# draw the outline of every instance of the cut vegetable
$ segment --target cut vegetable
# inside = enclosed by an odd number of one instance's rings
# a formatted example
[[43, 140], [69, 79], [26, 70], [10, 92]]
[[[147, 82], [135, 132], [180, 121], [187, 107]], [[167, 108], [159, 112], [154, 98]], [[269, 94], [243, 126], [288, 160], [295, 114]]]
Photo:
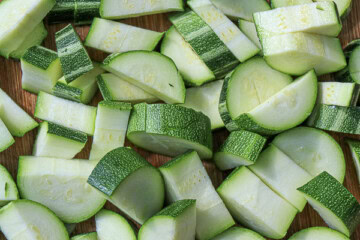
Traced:
[[360, 90], [359, 85], [352, 83], [329, 82], [319, 82], [319, 93], [317, 103], [320, 104], [332, 105], [348, 107], [349, 106], [356, 106], [359, 98]]
[[290, 6], [306, 4], [313, 3], [313, 0], [271, 0], [271, 7], [273, 8], [286, 7]]
[[25, 2], [22, 0], [7, 0], [1, 2], [0, 7], [0, 55], [8, 58], [11, 53], [17, 50], [28, 36], [45, 17], [46, 15], [51, 9], [55, 4], [55, 0], [29, 0]]
[[193, 109], [199, 111], [208, 116], [211, 122], [211, 129], [213, 130], [224, 127], [224, 124], [221, 118], [218, 108], [220, 95], [224, 80], [219, 80], [199, 87], [187, 88], [186, 93], [185, 103], [180, 105], [181, 106]]
[[51, 10], [48, 15], [48, 21], [51, 23], [55, 23], [66, 22], [70, 21], [74, 19], [75, 12], [75, 8], [76, 0], [56, 0], [56, 4], [55, 5]]
[[227, 207], [236, 220], [242, 224], [269, 238], [280, 239], [285, 237], [286, 233], [297, 213], [297, 210], [289, 203], [276, 194], [269, 188], [253, 173], [245, 167], [240, 167], [233, 172], [220, 186], [217, 190], [224, 201]]
[[4, 166], [0, 164], [0, 207], [2, 207], [9, 203], [10, 202], [19, 199], [19, 195], [17, 187], [12, 177], [8, 171]]
[[214, 156], [214, 160], [217, 167], [221, 170], [226, 170], [234, 168], [245, 165], [251, 165], [255, 163], [266, 142], [266, 138], [265, 138], [255, 133], [241, 130], [237, 131], [231, 132], [229, 136], [219, 150]]
[[327, 172], [323, 172], [308, 183], [298, 189], [303, 194], [310, 204], [320, 215], [330, 227], [343, 233], [349, 237], [356, 228], [360, 222], [360, 205], [355, 197], [339, 182]]
[[156, 213], [161, 210], [164, 202], [164, 183], [159, 170], [154, 167], [136, 152], [130, 148], [121, 147], [109, 152], [97, 165], [88, 179], [88, 183], [106, 195], [109, 200], [122, 211], [140, 224], [142, 224], [148, 219]]
[[94, 19], [89, 32], [85, 40], [84, 45], [90, 47], [109, 53], [120, 53], [135, 50], [147, 50], [151, 51], [155, 48], [162, 37], [163, 33], [153, 31], [136, 27], [118, 22], [98, 18], [94, 18]]
[[96, 226], [97, 235], [100, 240], [113, 240], [117, 239], [132, 240], [136, 240], [136, 236], [132, 227], [125, 218], [118, 214], [114, 212], [107, 210], [103, 209], [95, 216]]
[[346, 168], [345, 160], [343, 152], [340, 146], [330, 135], [323, 131], [317, 129], [305, 127], [299, 127], [280, 134], [273, 140], [272, 144], [278, 148], [293, 160], [298, 165], [304, 169], [314, 177], [325, 171], [329, 173], [342, 183], [344, 180]]
[[110, 19], [121, 19], [140, 16], [160, 13], [176, 11], [184, 11], [184, 4], [182, 0], [164, 0], [156, 1], [138, 0], [135, 2], [123, 1], [119, 2], [118, 0], [101, 0], [100, 12], [101, 18]]
[[97, 234], [96, 232], [92, 232], [90, 233], [82, 234], [72, 237], [71, 240], [98, 240]]
[[233, 227], [213, 238], [213, 240], [265, 240], [262, 236], [255, 232], [251, 230], [244, 228], [237, 227]]
[[[347, 17], [351, 10], [352, 6], [352, 0], [332, 0], [336, 3], [338, 12], [342, 19], [345, 19]], [[316, 2], [329, 1], [333, 1], [331, 0], [315, 0]]]
[[336, 80], [343, 82], [354, 82], [358, 84], [360, 84], [360, 60], [359, 62], [360, 54], [360, 38], [349, 43], [344, 50], [344, 52], [348, 62], [348, 66], [344, 69], [338, 73], [336, 75]]
[[[244, 20], [239, 20], [239, 27], [242, 32], [260, 49], [262, 49], [262, 48], [257, 32], [255, 24], [252, 22], [251, 22]], [[260, 51], [259, 54], [262, 55], [262, 51]]]
[[62, 240], [69, 240], [69, 236], [63, 223], [59, 220], [57, 216], [47, 208], [38, 203], [27, 200], [17, 200], [0, 209], [0, 227], [6, 238], [10, 240], [20, 239], [23, 240], [43, 239]]
[[113, 74], [109, 73], [98, 75], [97, 82], [100, 90], [103, 97], [106, 101], [120, 101], [134, 103], [144, 102], [151, 103], [159, 101], [159, 99], [134, 85], [131, 84], [119, 77]]
[[141, 88], [147, 92], [163, 100], [167, 103], [184, 103], [185, 99], [185, 88], [184, 83], [173, 61], [169, 58], [157, 52], [145, 51], [131, 51], [124, 53], [111, 55], [104, 60], [103, 67], [106, 70]]
[[196, 221], [196, 200], [181, 200], [172, 204], [158, 213], [147, 221], [145, 223], [140, 229], [138, 239], [141, 240], [163, 240], [167, 239], [176, 240], [191, 240], [195, 239]]
[[86, 73], [90, 71], [94, 68], [93, 64], [86, 50], [82, 44], [81, 40], [72, 25], [69, 25], [55, 33], [55, 39], [59, 57], [61, 64], [64, 76], [66, 82], [69, 83], [75, 80]]
[[360, 184], [360, 142], [358, 141], [348, 139], [346, 141], [351, 151], [352, 156], [354, 164], [356, 168], [357, 173], [359, 182]]
[[100, 8], [101, 0], [76, 0], [74, 16], [74, 20], [76, 25], [88, 24], [92, 21], [94, 17], [100, 17], [99, 8]]
[[315, 240], [313, 239], [320, 240], [329, 240], [327, 239], [336, 240], [350, 240], [349, 238], [342, 234], [336, 231], [329, 228], [323, 227], [313, 227], [305, 229], [304, 229], [296, 233], [288, 239], [291, 240]]
[[84, 133], [78, 131], [63, 127], [62, 126], [44, 121], [40, 125], [34, 146], [33, 153], [34, 156], [42, 157], [57, 158], [71, 159], [84, 148], [87, 141], [87, 135]]
[[134, 107], [130, 118], [127, 137], [132, 143], [147, 150], [169, 156], [176, 156], [184, 153], [189, 150], [196, 150], [202, 159], [208, 159], [212, 157], [212, 141], [211, 126], [209, 118], [203, 114], [192, 109], [187, 108], [175, 105], [165, 104], [137, 104]]
[[132, 108], [130, 103], [122, 103], [106, 101], [103, 101], [98, 104], [96, 121], [95, 125], [95, 129], [89, 160], [94, 160], [99, 161], [110, 151], [120, 147], [123, 147], [124, 145], [128, 123], [131, 109]]
[[59, 125], [80, 131], [85, 133], [89, 135], [93, 135], [95, 130], [96, 108], [64, 99], [42, 92], [40, 92], [38, 96], [34, 115], [38, 118], [47, 121], [55, 123]]
[[[7, 128], [4, 123], [0, 117], [0, 152], [2, 152], [9, 148], [9, 147], [15, 143], [15, 141], [11, 134]], [[0, 113], [1, 111], [2, 106], [0, 103]]]
[[37, 94], [41, 91], [51, 93], [53, 88], [57, 81], [62, 75], [62, 70], [60, 62], [57, 53], [51, 50], [41, 46], [34, 46], [27, 50], [21, 59], [22, 79], [22, 88], [33, 93]]
[[203, 240], [211, 239], [235, 224], [235, 223], [220, 197], [216, 192], [208, 175], [198, 155], [194, 150], [178, 157], [170, 161], [159, 168], [164, 178], [167, 192], [167, 197], [170, 202], [174, 202], [185, 199], [196, 199], [196, 239]]

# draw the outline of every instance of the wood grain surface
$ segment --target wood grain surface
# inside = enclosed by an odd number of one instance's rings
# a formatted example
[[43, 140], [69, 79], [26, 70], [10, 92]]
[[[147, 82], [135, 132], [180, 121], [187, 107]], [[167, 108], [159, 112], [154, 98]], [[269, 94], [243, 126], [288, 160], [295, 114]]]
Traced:
[[[21, 89], [21, 70], [20, 63], [17, 61], [0, 58], [0, 87], [28, 113], [33, 115], [37, 96]], [[4, 165], [11, 173], [14, 178], [16, 178], [18, 161], [19, 156], [26, 155], [31, 155], [33, 145], [37, 130], [33, 130], [27, 134], [22, 138], [16, 138], [16, 143], [8, 149], [0, 154], [0, 164]], [[345, 138], [351, 138], [360, 140], [360, 136], [330, 133], [341, 145], [346, 158], [347, 167], [345, 185], [350, 192], [360, 201], [360, 185], [357, 179], [355, 168], [353, 164], [350, 152], [344, 141]], [[343, 23], [343, 29], [340, 38], [343, 46], [352, 40], [360, 38], [360, 0], [353, 0], [353, 7], [351, 13]], [[298, 214], [288, 232], [286, 239], [294, 233], [302, 229], [314, 226], [327, 226], [316, 212], [308, 205], [302, 213]], [[159, 14], [150, 16], [128, 19], [121, 22], [157, 31], [166, 31], [171, 25], [167, 18], [167, 14]], [[156, 167], [161, 165], [168, 161], [170, 158], [148, 152], [133, 146], [127, 141], [125, 145], [134, 147], [138, 152]], [[56, 50], [54, 38], [54, 33], [68, 24], [61, 24], [51, 25], [45, 24], [49, 33], [43, 45], [51, 49]], [[208, 172], [212, 179], [214, 185], [217, 187], [228, 173], [223, 173], [216, 169], [212, 163], [204, 163]], [[95, 231], [94, 218], [77, 225], [74, 234], [84, 233], [88, 232]], [[214, 133], [214, 149], [215, 151], [228, 135], [227, 130], [219, 130]], [[96, 61], [102, 61], [106, 56], [106, 54], [92, 49], [88, 49], [92, 59]], [[75, 27], [83, 40], [89, 31], [89, 26]], [[77, 157], [87, 159], [89, 154], [91, 143], [91, 138], [86, 147]], [[352, 236], [351, 240], [360, 240], [360, 225], [357, 230]], [[98, 92], [91, 105], [96, 106], [98, 102], [102, 100], [101, 94]], [[119, 211], [108, 202], [105, 207], [115, 211]], [[5, 239], [4, 235], [0, 235], [0, 239]]]

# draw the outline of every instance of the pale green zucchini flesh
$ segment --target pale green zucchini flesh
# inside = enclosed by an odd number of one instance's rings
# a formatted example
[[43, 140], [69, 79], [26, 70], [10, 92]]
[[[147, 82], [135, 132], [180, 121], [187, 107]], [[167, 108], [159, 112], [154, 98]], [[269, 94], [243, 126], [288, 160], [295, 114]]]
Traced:
[[352, 83], [330, 82], [319, 82], [319, 92], [318, 97], [317, 104], [321, 104], [341, 106], [347, 107], [352, 106], [356, 106], [359, 98], [360, 90], [359, 85]]
[[353, 160], [356, 170], [359, 182], [360, 185], [360, 142], [355, 140], [348, 139], [346, 141], [350, 149], [352, 156]]
[[[2, 152], [9, 148], [9, 147], [15, 143], [15, 141], [13, 137], [7, 128], [4, 123], [0, 117], [0, 152]], [[0, 112], [2, 108], [0, 104]]]
[[0, 208], [4, 206], [10, 202], [19, 199], [19, 195], [18, 190], [16, 184], [11, 175], [8, 171], [4, 166], [0, 164]]
[[[336, 2], [338, 12], [342, 19], [345, 19], [347, 17], [351, 10], [352, 6], [352, 0], [334, 0], [335, 4]], [[315, 0], [315, 2], [331, 1], [333, 0]]]
[[244, 228], [237, 227], [233, 227], [229, 229], [212, 239], [215, 240], [265, 240], [261, 235], [251, 230]]
[[274, 8], [287, 7], [289, 6], [300, 5], [304, 4], [313, 3], [313, 0], [270, 0], [271, 4], [271, 7]]
[[300, 231], [296, 233], [289, 238], [289, 240], [327, 240], [331, 239], [332, 240], [350, 240], [350, 239], [341, 233], [332, 229], [324, 227], [310, 227], [312, 228], [307, 228]]
[[90, 232], [92, 233], [88, 233], [77, 235], [71, 238], [71, 240], [98, 240], [97, 233], [95, 232]]
[[[238, 23], [239, 25], [240, 30], [256, 45], [259, 49], [262, 49], [262, 48], [257, 32], [255, 24], [252, 22], [240, 19]], [[259, 53], [259, 55], [263, 55], [262, 50]]]

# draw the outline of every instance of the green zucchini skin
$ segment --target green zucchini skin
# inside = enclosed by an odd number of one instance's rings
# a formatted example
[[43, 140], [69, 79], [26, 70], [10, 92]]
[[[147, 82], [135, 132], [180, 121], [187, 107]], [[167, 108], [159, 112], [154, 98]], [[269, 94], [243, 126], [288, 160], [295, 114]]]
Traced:
[[87, 233], [74, 236], [69, 240], [98, 240], [97, 233], [95, 232], [90, 232], [92, 233]]
[[360, 142], [355, 140], [347, 139], [346, 141], [351, 151], [352, 156], [354, 164], [356, 168], [358, 179], [360, 184]]
[[246, 228], [238, 227], [233, 227], [229, 229], [218, 235], [214, 238], [211, 240], [234, 240], [234, 238], [237, 240], [245, 239], [246, 240], [265, 240], [261, 235], [256, 232]]
[[56, 0], [56, 3], [52, 10], [49, 13], [47, 17], [48, 17], [49, 24], [50, 23], [59, 23], [72, 20], [74, 19], [75, 9], [75, 1], [77, 0]]
[[55, 135], [73, 140], [85, 144], [87, 141], [87, 136], [85, 133], [75, 130], [64, 127], [50, 122], [48, 122], [48, 134]]
[[[336, 81], [345, 82], [354, 82], [358, 84], [360, 84], [360, 79], [355, 76], [358, 70], [359, 69], [350, 69], [350, 62], [352, 61], [356, 64], [357, 61], [359, 61], [358, 58], [360, 50], [360, 39], [358, 39], [351, 41], [344, 49], [344, 54], [346, 58], [346, 60], [348, 64], [344, 69], [335, 74], [335, 79]], [[352, 73], [353, 70], [353, 75]]]
[[83, 93], [83, 92], [81, 89], [73, 87], [61, 82], [57, 82], [53, 88], [53, 94], [58, 97], [64, 98], [70, 100], [81, 103], [81, 97]]
[[296, 233], [289, 238], [289, 240], [325, 240], [329, 239], [334, 240], [350, 240], [350, 239], [341, 233], [332, 229], [325, 227], [311, 227], [302, 230]]
[[46, 48], [39, 46], [35, 46], [27, 50], [26, 53], [23, 55], [22, 60], [31, 64], [43, 70], [47, 70], [52, 63], [57, 59], [58, 59], [58, 56], [56, 52]]

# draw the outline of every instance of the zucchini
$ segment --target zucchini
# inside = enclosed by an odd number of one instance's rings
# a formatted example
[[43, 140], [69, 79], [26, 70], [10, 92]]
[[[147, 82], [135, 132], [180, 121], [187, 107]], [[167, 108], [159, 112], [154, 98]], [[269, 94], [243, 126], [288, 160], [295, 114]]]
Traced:
[[253, 173], [247, 168], [243, 166], [238, 168], [232, 172], [224, 182], [220, 186], [217, 190], [229, 210], [236, 220], [240, 223], [259, 233], [264, 236], [275, 239], [281, 239], [285, 237], [286, 233], [297, 213], [297, 210], [289, 203], [275, 193], [268, 187]]
[[350, 149], [352, 156], [354, 164], [356, 168], [356, 170], [358, 177], [359, 183], [360, 185], [360, 143], [359, 141], [347, 139], [346, 141]]
[[[262, 48], [257, 32], [255, 24], [252, 22], [240, 19], [238, 23], [239, 25], [240, 30], [256, 45], [259, 49], [262, 49]], [[262, 55], [262, 50], [259, 53], [259, 55]]]
[[348, 66], [341, 71], [336, 74], [336, 80], [343, 82], [354, 82], [358, 84], [360, 84], [360, 61], [358, 60], [360, 57], [360, 39], [358, 39], [351, 42], [345, 47], [344, 52], [347, 59], [348, 65]]
[[340, 146], [330, 135], [323, 131], [314, 128], [304, 127], [298, 127], [280, 134], [273, 140], [272, 144], [278, 148], [293, 160], [297, 165], [301, 167], [314, 177], [325, 171], [326, 171], [336, 178], [339, 182], [343, 182], [345, 177], [346, 167], [344, 154]]
[[[13, 137], [7, 128], [4, 123], [0, 117], [0, 152], [2, 152], [9, 148], [9, 147], [15, 143], [15, 141]], [[3, 111], [1, 110], [2, 106], [0, 104], [0, 112]]]
[[28, 36], [45, 17], [55, 4], [55, 0], [28, 0], [25, 2], [22, 0], [5, 0], [0, 3], [0, 55], [8, 58], [10, 54], [18, 49], [22, 44]]
[[64, 99], [48, 94], [44, 92], [40, 92], [37, 99], [34, 116], [45, 121], [53, 122], [59, 125], [83, 132], [87, 134], [92, 136], [94, 134], [95, 126], [96, 112], [96, 108]]
[[103, 68], [108, 71], [141, 88], [151, 94], [168, 103], [184, 103], [185, 97], [185, 88], [184, 83], [173, 61], [169, 58], [157, 52], [145, 51], [129, 51], [131, 52], [113, 54], [106, 58], [103, 63]]
[[49, 23], [59, 23], [66, 22], [70, 21], [74, 19], [75, 11], [75, 4], [76, 0], [56, 0], [56, 5], [52, 8], [47, 17]]
[[52, 211], [40, 204], [29, 200], [17, 200], [12, 202], [0, 209], [0, 227], [6, 238], [10, 240], [17, 239], [26, 240], [41, 239], [64, 240], [69, 240], [69, 236], [64, 225]]
[[296, 233], [289, 238], [289, 240], [315, 240], [313, 239], [320, 240], [329, 240], [327, 239], [336, 240], [350, 240], [349, 238], [342, 234], [336, 231], [329, 228], [323, 227], [310, 227], [312, 228], [307, 228], [300, 231]]
[[217, 167], [221, 170], [226, 170], [238, 167], [238, 166], [251, 165], [255, 163], [266, 142], [267, 139], [258, 134], [242, 130], [238, 131], [231, 132], [229, 136], [214, 156], [214, 160]]
[[265, 240], [262, 236], [255, 232], [251, 230], [244, 228], [237, 227], [233, 227], [213, 238], [213, 240]]
[[319, 82], [319, 91], [317, 103], [320, 104], [332, 105], [348, 107], [351, 106], [356, 106], [358, 101], [360, 92], [360, 86], [354, 83], [329, 82]]
[[288, 7], [288, 6], [301, 5], [306, 4], [313, 3], [313, 0], [270, 0], [271, 4], [272, 9], [273, 8]]
[[88, 179], [88, 183], [105, 195], [109, 201], [138, 223], [142, 224], [153, 215], [162, 209], [164, 201], [164, 197], [165, 193], [163, 180], [159, 171], [143, 158], [135, 151], [130, 148], [120, 147], [106, 154], [96, 166]]
[[185, 199], [192, 199], [196, 200], [196, 239], [201, 240], [207, 240], [212, 238], [234, 225], [235, 223], [229, 212], [226, 208], [223, 202], [215, 190], [209, 177], [198, 155], [195, 151], [191, 151], [179, 156], [166, 163], [159, 168], [165, 181], [167, 197], [170, 202], [174, 202]]
[[182, 240], [191, 240], [195, 239], [196, 221], [196, 200], [179, 200], [167, 207], [162, 210], [154, 216], [145, 222], [145, 224], [140, 228], [138, 236], [138, 240], [157, 240], [161, 239]]
[[55, 39], [59, 57], [65, 80], [68, 83], [70, 83], [86, 73], [90, 71], [94, 68], [93, 64], [77, 33], [70, 23], [69, 25], [59, 31], [55, 33]]
[[95, 129], [89, 160], [96, 160], [98, 161], [104, 157], [110, 151], [120, 147], [123, 147], [124, 145], [126, 134], [130, 113], [132, 108], [130, 103], [113, 102], [107, 101], [103, 101], [98, 104], [96, 121], [95, 124]]
[[100, 12], [101, 18], [108, 19], [123, 19], [131, 17], [135, 17], [153, 14], [169, 12], [176, 11], [184, 11], [184, 4], [182, 0], [164, 0], [156, 1], [138, 0], [135, 2], [127, 1], [123, 1], [119, 2], [118, 0], [101, 0]]
[[8, 171], [4, 166], [0, 164], [0, 208], [12, 201], [18, 200], [19, 199], [19, 195], [17, 187], [11, 175]]
[[96, 231], [99, 239], [104, 240], [124, 239], [125, 240], [136, 240], [136, 236], [132, 227], [125, 218], [118, 214], [114, 212], [104, 209], [97, 213], [95, 217], [96, 227]]
[[[351, 10], [352, 6], [352, 0], [332, 0], [336, 3], [338, 12], [342, 19], [345, 19], [349, 14]], [[315, 2], [329, 1], [333, 1], [331, 0], [315, 0]]]
[[29, 48], [21, 58], [22, 80], [22, 88], [33, 93], [37, 94], [41, 91], [51, 93], [53, 88], [57, 81], [62, 75], [62, 70], [60, 62], [57, 53], [51, 50], [41, 46], [35, 46], [30, 48]]
[[189, 150], [196, 150], [202, 159], [210, 159], [212, 156], [212, 139], [211, 126], [209, 118], [203, 114], [192, 109], [187, 108], [175, 105], [165, 104], [154, 104], [150, 105], [142, 103], [134, 106], [130, 117], [127, 135], [128, 140], [140, 147], [153, 152], [169, 156], [176, 156], [184, 153]]
[[220, 116], [218, 108], [220, 95], [224, 80], [217, 80], [219, 81], [212, 82], [199, 87], [188, 88], [186, 91], [185, 103], [179, 105], [181, 106], [193, 109], [197, 111], [201, 112], [207, 116], [208, 116], [211, 122], [211, 129], [213, 130], [218, 129], [224, 127], [224, 124]]
[[185, 40], [173, 25], [166, 33], [161, 45], [161, 53], [167, 56], [173, 60], [187, 85], [199, 86], [207, 82], [209, 82], [215, 79], [214, 73], [210, 70], [202, 59], [197, 54], [193, 49], [190, 44], [185, 41]]
[[95, 232], [90, 232], [92, 233], [88, 233], [77, 235], [71, 238], [71, 240], [98, 240], [97, 233]]
[[157, 45], [161, 39], [163, 35], [163, 33], [153, 31], [113, 21], [99, 18], [94, 18], [89, 32], [85, 40], [84, 45], [88, 47], [94, 48], [108, 53], [119, 53], [136, 50], [146, 50], [150, 51], [154, 50]]
[[87, 135], [79, 131], [74, 130], [52, 123], [44, 121], [40, 125], [36, 139], [34, 144], [33, 153], [34, 156], [43, 157], [56, 158], [71, 159], [84, 148], [87, 141]]
[[85, 182], [95, 166], [95, 163], [87, 160], [68, 160], [57, 158], [50, 158], [27, 156], [21, 156], [19, 159], [19, 165], [17, 181], [21, 197], [27, 199], [38, 202], [52, 210], [60, 219], [66, 223], [79, 223], [88, 219], [95, 215], [104, 205], [106, 200], [101, 194]]
[[360, 222], [360, 205], [355, 197], [339, 182], [327, 172], [323, 172], [306, 184], [298, 189], [302, 193], [309, 203], [319, 214], [330, 227], [341, 232], [348, 237], [353, 233]]
[[76, 0], [75, 3], [74, 19], [75, 25], [76, 25], [90, 24], [94, 17], [100, 17], [99, 8], [100, 8], [101, 0]]
[[134, 103], [144, 102], [151, 103], [159, 101], [159, 99], [134, 85], [131, 84], [119, 77], [113, 74], [109, 73], [105, 73], [97, 76], [97, 83], [103, 97], [107, 101], [120, 101]]

